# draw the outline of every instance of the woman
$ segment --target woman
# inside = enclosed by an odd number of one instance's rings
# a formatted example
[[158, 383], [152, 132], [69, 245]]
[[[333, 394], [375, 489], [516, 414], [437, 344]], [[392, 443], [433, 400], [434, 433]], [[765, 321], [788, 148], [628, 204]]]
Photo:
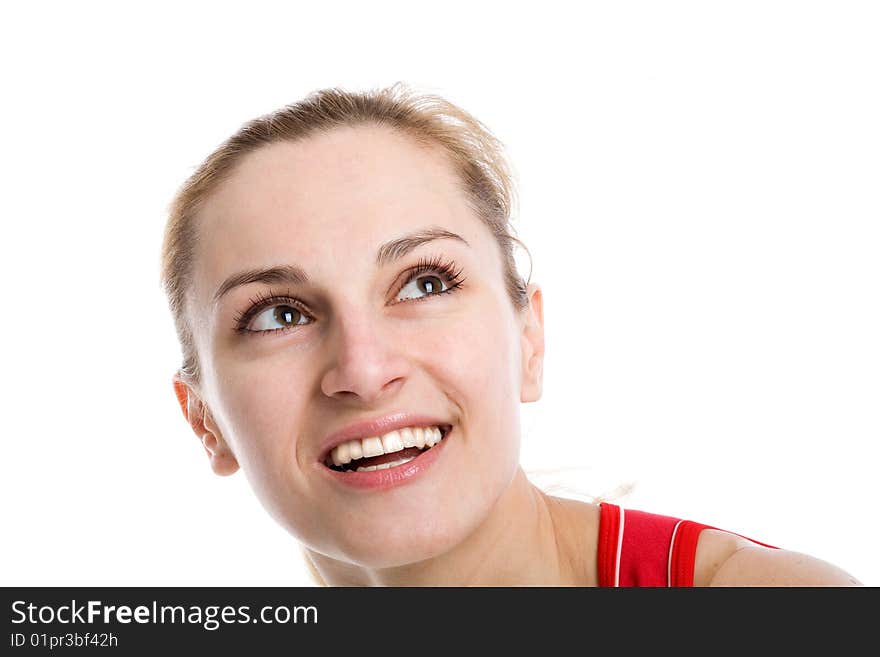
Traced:
[[163, 279], [185, 359], [173, 382], [181, 408], [219, 476], [242, 469], [267, 511], [301, 543], [318, 579], [329, 585], [847, 585], [857, 583], [847, 573], [818, 559], [766, 546], [725, 531], [645, 513], [551, 497], [531, 484], [519, 466], [519, 404], [541, 397], [544, 342], [541, 288], [523, 282], [516, 270], [509, 219], [513, 192], [500, 144], [470, 115], [440, 98], [419, 95], [399, 86], [363, 94], [328, 89], [245, 125], [202, 163], [172, 202], [163, 251]]

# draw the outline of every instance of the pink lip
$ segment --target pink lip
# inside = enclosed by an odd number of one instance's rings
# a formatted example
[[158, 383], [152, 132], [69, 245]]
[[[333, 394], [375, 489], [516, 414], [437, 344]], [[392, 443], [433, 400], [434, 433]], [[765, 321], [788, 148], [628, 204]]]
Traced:
[[319, 460], [322, 464], [330, 451], [338, 445], [353, 439], [361, 439], [382, 435], [396, 429], [413, 426], [449, 426], [449, 423], [436, 417], [432, 416], [402, 412], [398, 412], [372, 419], [360, 421], [349, 425], [325, 437], [321, 444]]
[[450, 430], [440, 442], [423, 452], [411, 461], [403, 465], [385, 469], [365, 472], [333, 470], [321, 464], [316, 464], [326, 475], [340, 484], [363, 490], [383, 490], [405, 484], [419, 476], [427, 470], [441, 457], [450, 435], [456, 432]]

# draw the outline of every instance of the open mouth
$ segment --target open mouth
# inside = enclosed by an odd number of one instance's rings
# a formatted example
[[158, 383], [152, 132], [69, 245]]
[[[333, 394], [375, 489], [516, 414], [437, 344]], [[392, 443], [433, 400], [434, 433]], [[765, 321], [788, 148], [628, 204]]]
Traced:
[[337, 446], [330, 451], [324, 460], [324, 465], [337, 472], [366, 472], [387, 469], [401, 466], [413, 460], [442, 441], [452, 430], [452, 425], [434, 425], [419, 427], [408, 427], [391, 431], [383, 435], [348, 441]]

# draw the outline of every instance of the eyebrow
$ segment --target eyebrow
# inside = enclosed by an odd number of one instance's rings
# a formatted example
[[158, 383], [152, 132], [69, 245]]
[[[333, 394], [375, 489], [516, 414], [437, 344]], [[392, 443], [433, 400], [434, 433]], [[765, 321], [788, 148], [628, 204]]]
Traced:
[[[236, 287], [258, 282], [273, 284], [283, 283], [291, 285], [305, 285], [310, 280], [303, 269], [294, 265], [282, 265], [267, 268], [249, 269], [232, 275], [223, 281], [214, 294], [213, 301], [215, 306], [224, 295]], [[377, 267], [381, 267], [396, 261], [420, 246], [438, 239], [454, 239], [469, 246], [468, 242], [460, 235], [439, 227], [428, 227], [382, 244], [377, 251], [376, 260]]]

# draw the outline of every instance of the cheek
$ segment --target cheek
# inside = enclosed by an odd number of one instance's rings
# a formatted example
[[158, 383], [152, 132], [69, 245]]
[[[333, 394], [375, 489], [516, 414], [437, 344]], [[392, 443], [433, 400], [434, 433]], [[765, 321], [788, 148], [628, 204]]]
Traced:
[[228, 439], [242, 468], [250, 480], [256, 474], [270, 471], [272, 463], [289, 460], [294, 454], [288, 452], [294, 445], [298, 424], [296, 419], [302, 417], [306, 403], [306, 385], [301, 375], [301, 366], [277, 355], [271, 359], [261, 359], [248, 362], [227, 362], [223, 368], [219, 396], [220, 406], [223, 410], [229, 433]]
[[503, 308], [483, 303], [480, 313], [471, 313], [451, 323], [444, 323], [441, 329], [433, 333], [429, 345], [422, 348], [423, 360], [438, 372], [442, 372], [442, 380], [452, 384], [473, 403], [475, 398], [483, 400], [507, 398], [513, 393], [518, 369], [513, 328]]
[[[426, 391], [435, 390], [451, 399], [474, 446], [478, 443], [482, 455], [492, 455], [494, 466], [506, 469], [518, 455], [519, 417], [519, 341], [512, 315], [492, 299], [485, 299], [477, 307], [480, 311], [460, 315], [453, 321], [438, 322], [436, 330], [427, 329], [423, 335], [427, 339], [407, 345], [411, 353], [417, 354], [416, 361], [428, 378]], [[501, 459], [501, 453], [509, 455], [511, 459]]]

